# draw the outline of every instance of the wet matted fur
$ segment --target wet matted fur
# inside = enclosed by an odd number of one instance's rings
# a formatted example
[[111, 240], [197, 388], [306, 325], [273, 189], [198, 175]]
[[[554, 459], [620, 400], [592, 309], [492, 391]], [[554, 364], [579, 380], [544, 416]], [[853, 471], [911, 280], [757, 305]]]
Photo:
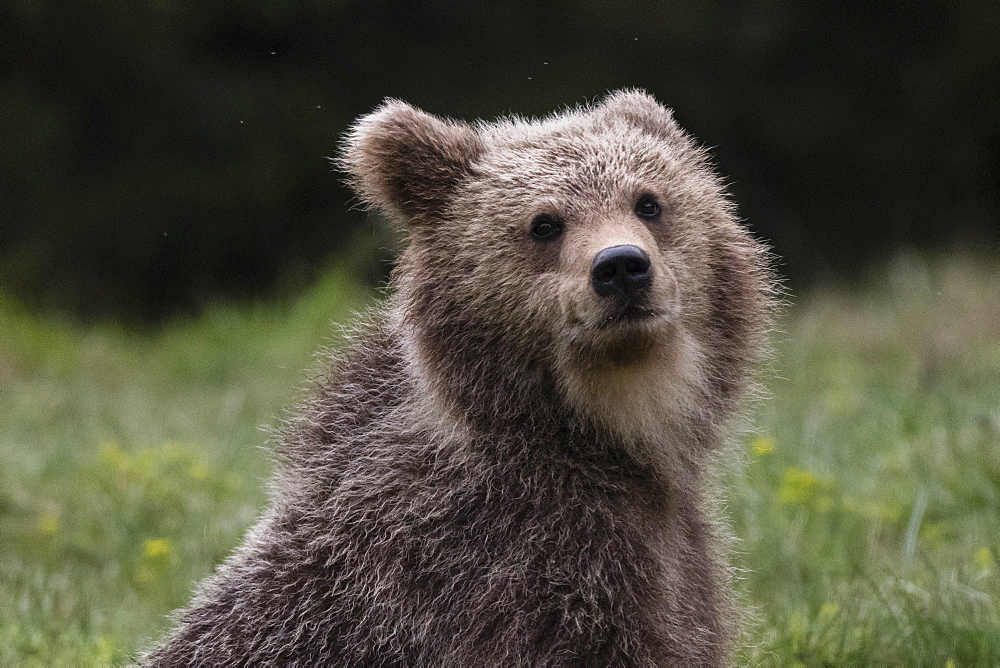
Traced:
[[[774, 288], [764, 249], [741, 225], [705, 154], [654, 99], [639, 91], [621, 91], [595, 105], [565, 111], [539, 121], [514, 118], [475, 125], [441, 119], [391, 100], [353, 125], [339, 160], [360, 196], [395, 220], [409, 237], [393, 276], [391, 296], [338, 355], [283, 439], [270, 507], [235, 554], [204, 584], [162, 644], [143, 658], [148, 665], [720, 665], [730, 649], [734, 620], [725, 571], [704, 497], [706, 470], [719, 450], [765, 346]], [[621, 245], [639, 247], [649, 258], [652, 276], [638, 317], [596, 293], [590, 275], [596, 252]], [[560, 225], [558, 239], [540, 239], [530, 231], [540, 215]], [[656, 217], [637, 216], [640, 198], [657, 203]]]

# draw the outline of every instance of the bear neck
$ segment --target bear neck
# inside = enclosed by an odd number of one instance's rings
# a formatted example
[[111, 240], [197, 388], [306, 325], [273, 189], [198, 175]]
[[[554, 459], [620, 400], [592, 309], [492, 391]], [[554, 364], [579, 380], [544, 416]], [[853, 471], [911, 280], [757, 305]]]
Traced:
[[524, 433], [568, 436], [585, 422], [562, 401], [551, 373], [538, 361], [520, 353], [496, 331], [469, 320], [454, 320], [438, 323], [425, 322], [406, 331], [407, 347], [412, 350], [413, 372], [436, 399], [437, 410], [444, 411], [449, 418], [476, 432], [504, 437], [524, 438]]

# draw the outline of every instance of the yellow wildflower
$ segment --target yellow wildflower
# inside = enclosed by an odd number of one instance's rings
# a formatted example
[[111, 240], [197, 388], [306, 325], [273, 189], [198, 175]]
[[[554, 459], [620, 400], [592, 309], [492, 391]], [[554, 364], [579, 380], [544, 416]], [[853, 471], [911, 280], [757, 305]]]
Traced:
[[822, 605], [819, 612], [819, 618], [832, 618], [837, 616], [840, 611], [840, 607], [838, 603], [827, 602]]
[[171, 541], [167, 538], [161, 538], [157, 539], [149, 539], [144, 542], [144, 553], [149, 558], [156, 558], [168, 555], [172, 549]]
[[774, 439], [767, 437], [757, 437], [751, 444], [751, 450], [754, 455], [758, 456], [762, 456], [773, 452], [776, 446]]
[[117, 469], [126, 468], [128, 456], [115, 441], [105, 441], [100, 443], [100, 454], [101, 460]]
[[54, 534], [59, 530], [60, 524], [60, 516], [53, 512], [46, 512], [41, 515], [38, 524], [38, 530], [43, 534]]
[[202, 464], [193, 461], [189, 467], [189, 475], [196, 480], [204, 480], [208, 477], [210, 472], [208, 468]]
[[789, 504], [798, 503], [805, 503], [811, 500], [819, 489], [820, 481], [816, 475], [804, 469], [789, 467], [784, 472], [781, 485], [778, 492], [778, 498], [780, 502]]

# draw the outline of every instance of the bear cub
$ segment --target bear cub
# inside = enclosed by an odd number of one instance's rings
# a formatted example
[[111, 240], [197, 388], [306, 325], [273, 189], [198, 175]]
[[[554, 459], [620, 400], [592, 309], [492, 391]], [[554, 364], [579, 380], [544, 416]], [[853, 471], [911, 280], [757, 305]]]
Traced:
[[618, 91], [598, 103], [536, 120], [517, 118], [471, 124], [435, 117], [394, 99], [355, 122], [338, 159], [360, 197], [399, 224], [409, 238], [391, 279], [392, 294], [330, 362], [330, 369], [283, 436], [269, 508], [234, 555], [202, 585], [190, 606], [176, 614], [176, 628], [142, 660], [149, 665], [446, 665], [450, 666], [581, 665], [609, 666], [720, 665], [726, 661], [736, 625], [705, 489], [705, 479], [763, 354], [775, 289], [765, 250], [740, 223], [708, 157], [655, 99], [640, 91]]

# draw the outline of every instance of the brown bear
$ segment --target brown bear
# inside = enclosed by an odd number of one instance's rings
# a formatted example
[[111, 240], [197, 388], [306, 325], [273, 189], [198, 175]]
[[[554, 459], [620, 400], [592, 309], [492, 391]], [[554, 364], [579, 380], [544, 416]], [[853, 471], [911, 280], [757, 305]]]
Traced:
[[705, 478], [764, 348], [774, 290], [765, 250], [735, 219], [734, 208], [707, 157], [661, 105], [643, 92], [622, 90], [596, 104], [533, 121], [519, 118], [472, 124], [440, 119], [393, 99], [352, 126], [339, 161], [361, 197], [404, 227], [409, 240], [393, 274], [391, 296], [332, 361], [329, 373], [289, 428], [279, 451], [271, 505], [233, 557], [204, 583], [168, 638], [143, 659], [148, 665], [446, 665], [450, 666], [583, 665], [606, 666], [719, 665], [726, 660], [735, 621], [704, 489]]

